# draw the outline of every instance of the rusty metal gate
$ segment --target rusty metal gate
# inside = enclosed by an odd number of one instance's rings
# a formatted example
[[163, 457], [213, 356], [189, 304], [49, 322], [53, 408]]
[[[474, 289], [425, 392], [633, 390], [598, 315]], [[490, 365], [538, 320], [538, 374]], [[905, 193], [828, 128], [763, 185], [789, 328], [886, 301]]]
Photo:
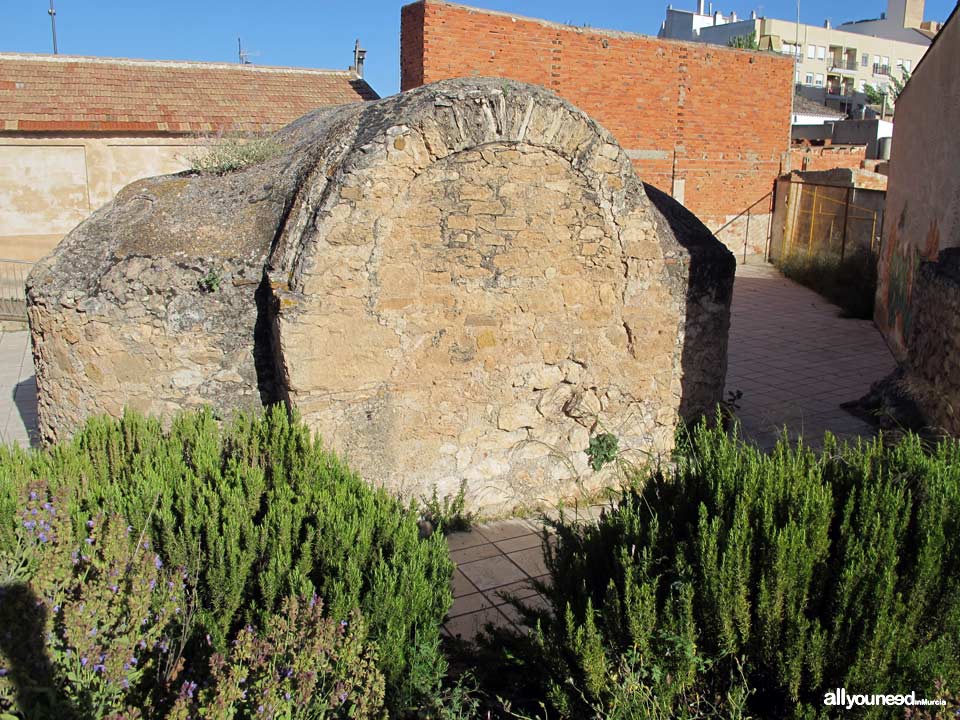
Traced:
[[883, 219], [884, 192], [850, 187], [834, 186], [801, 181], [790, 178], [778, 181], [770, 253], [770, 259], [775, 263], [791, 260], [841, 264], [853, 257], [875, 258], [879, 245]]

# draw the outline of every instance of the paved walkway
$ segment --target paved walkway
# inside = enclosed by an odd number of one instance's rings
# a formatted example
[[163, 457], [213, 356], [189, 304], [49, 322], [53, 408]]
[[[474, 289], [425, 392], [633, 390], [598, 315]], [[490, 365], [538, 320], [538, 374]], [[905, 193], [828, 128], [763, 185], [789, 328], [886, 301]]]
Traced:
[[23, 446], [28, 446], [36, 440], [37, 414], [36, 386], [28, 331], [9, 332], [0, 330], [0, 441], [7, 443], [17, 443]]
[[[780, 428], [786, 426], [791, 436], [803, 434], [805, 441], [816, 445], [826, 429], [841, 437], [870, 436], [873, 429], [840, 408], [840, 404], [864, 396], [871, 383], [893, 370], [894, 362], [875, 327], [870, 322], [839, 318], [838, 309], [811, 291], [788, 280], [766, 263], [738, 265], [732, 308], [727, 392], [742, 391], [737, 412], [744, 436], [763, 447], [773, 446]], [[546, 578], [538, 524], [528, 520], [510, 520], [483, 525], [448, 537], [452, 557], [458, 566], [453, 579], [454, 604], [444, 629], [447, 634], [471, 639], [485, 623], [506, 624], [517, 620], [516, 612], [500, 594], [511, 593], [532, 604], [544, 601], [529, 585], [530, 578]], [[0, 336], [0, 417], [4, 441], [27, 445], [36, 433], [36, 394], [27, 332], [3, 332]], [[594, 516], [598, 508], [590, 508], [586, 515]]]
[[741, 421], [743, 436], [765, 448], [772, 447], [784, 425], [793, 439], [802, 434], [806, 443], [818, 447], [826, 430], [842, 438], [873, 435], [873, 428], [839, 407], [866, 394], [872, 383], [891, 373], [896, 364], [881, 336], [871, 321], [840, 318], [839, 309], [812, 291], [789, 280], [767, 263], [738, 265], [732, 305], [726, 396], [739, 390], [743, 394], [736, 413]]

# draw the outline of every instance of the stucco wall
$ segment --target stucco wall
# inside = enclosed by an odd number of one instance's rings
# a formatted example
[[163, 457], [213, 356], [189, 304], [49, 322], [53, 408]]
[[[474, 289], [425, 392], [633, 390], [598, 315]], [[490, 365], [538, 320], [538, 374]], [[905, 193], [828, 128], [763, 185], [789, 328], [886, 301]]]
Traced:
[[64, 235], [95, 210], [109, 202], [122, 187], [137, 179], [180, 171], [188, 166], [188, 157], [199, 149], [198, 140], [191, 137], [81, 136], [26, 134], [0, 135], [0, 258], [34, 261], [49, 253]]
[[914, 285], [920, 262], [938, 260], [941, 249], [960, 246], [960, 148], [957, 142], [960, 131], [960, 24], [960, 14], [954, 13], [912, 77], [898, 100], [891, 156], [875, 320], [897, 358], [904, 361], [907, 354], [906, 342], [915, 311]]

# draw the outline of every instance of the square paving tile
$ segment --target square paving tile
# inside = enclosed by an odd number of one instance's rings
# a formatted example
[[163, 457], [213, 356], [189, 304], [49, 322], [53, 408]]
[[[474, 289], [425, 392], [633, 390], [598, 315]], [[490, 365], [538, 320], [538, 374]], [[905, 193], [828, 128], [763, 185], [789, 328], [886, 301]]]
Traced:
[[469, 532], [457, 532], [449, 534], [446, 538], [450, 552], [486, 544], [490, 541], [486, 537], [472, 528]]
[[487, 543], [451, 552], [450, 556], [454, 563], [459, 566], [476, 561], [496, 556], [501, 554], [499, 550], [493, 543], [487, 542]]
[[493, 607], [497, 604], [489, 599], [485, 594], [478, 592], [456, 598], [448, 614], [448, 618], [453, 618], [470, 613], [473, 613]]
[[531, 534], [521, 536], [501, 541], [495, 543], [496, 547], [503, 553], [509, 553], [536, 547], [537, 548], [542, 548], [542, 537], [538, 534], [531, 533]]
[[537, 532], [533, 525], [521, 519], [512, 519], [498, 522], [486, 523], [476, 527], [475, 531], [482, 535], [490, 541], [495, 542], [503, 541]]
[[507, 557], [515, 563], [528, 577], [534, 577], [542, 575], [548, 572], [543, 555], [542, 548], [537, 547], [510, 553]]
[[470, 613], [453, 618], [445, 623], [444, 628], [451, 637], [459, 638], [466, 641], [472, 641], [488, 623], [503, 627], [512, 625], [507, 617], [496, 608], [488, 608], [478, 612]]
[[451, 582], [451, 589], [454, 598], [477, 592], [477, 588], [462, 574], [459, 569], [455, 569]]
[[523, 571], [506, 556], [498, 555], [458, 566], [460, 570], [481, 592], [487, 590], [510, 584], [528, 577]]

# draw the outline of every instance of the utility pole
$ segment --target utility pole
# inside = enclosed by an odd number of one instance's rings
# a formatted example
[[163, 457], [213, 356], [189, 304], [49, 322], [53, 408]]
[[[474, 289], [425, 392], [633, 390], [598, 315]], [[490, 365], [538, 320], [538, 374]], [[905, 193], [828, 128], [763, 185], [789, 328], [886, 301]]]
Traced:
[[48, 12], [51, 18], [53, 49], [53, 54], [58, 54], [56, 27], [55, 19], [56, 13], [54, 6], [54, 0], [50, 0], [50, 6]]

